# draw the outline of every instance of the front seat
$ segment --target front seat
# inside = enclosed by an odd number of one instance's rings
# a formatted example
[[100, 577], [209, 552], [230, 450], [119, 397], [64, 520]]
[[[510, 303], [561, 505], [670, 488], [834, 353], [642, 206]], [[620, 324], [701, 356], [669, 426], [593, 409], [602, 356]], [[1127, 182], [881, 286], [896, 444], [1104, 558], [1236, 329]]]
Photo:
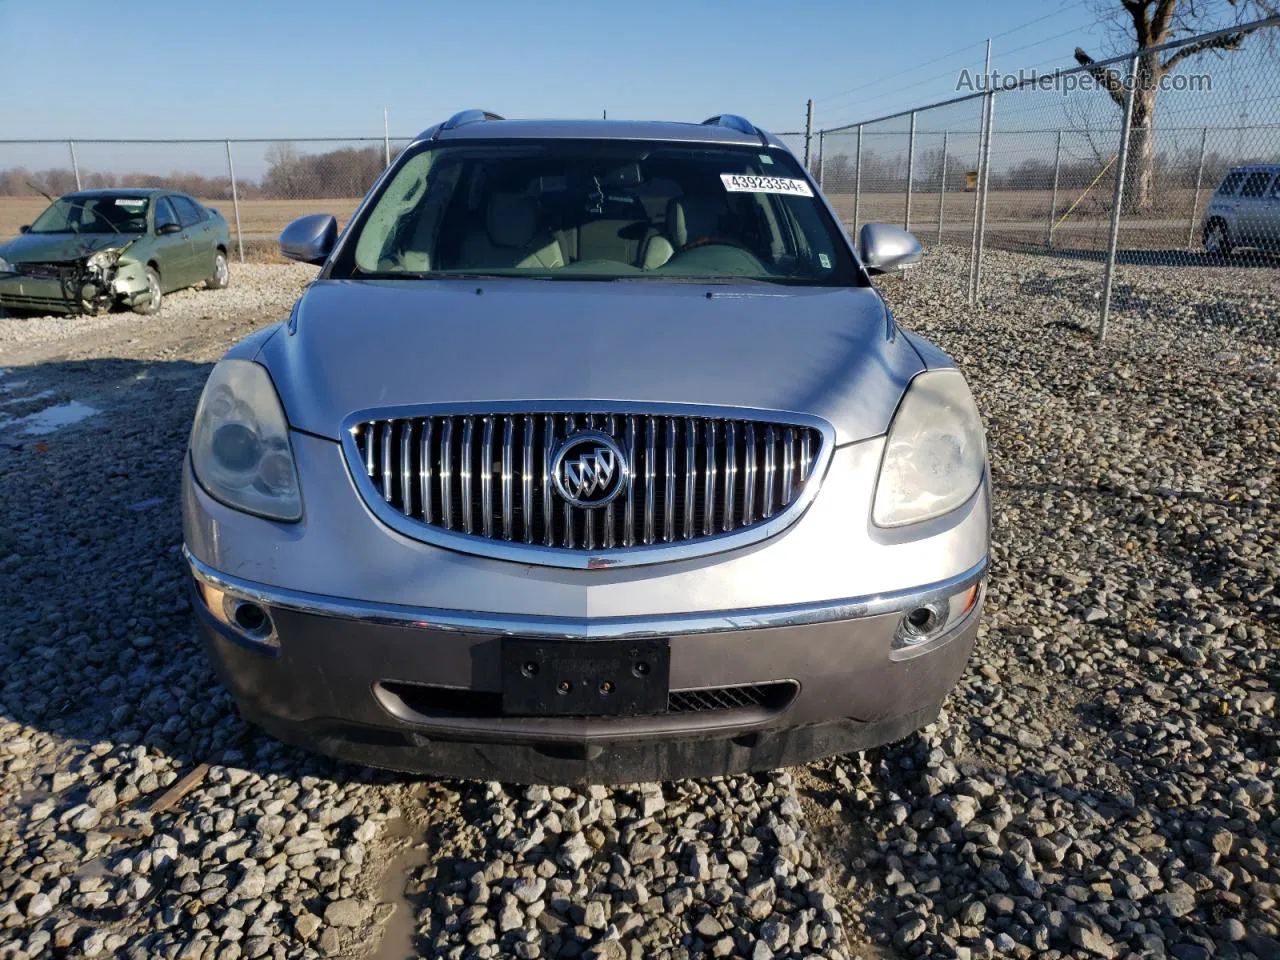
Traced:
[[549, 232], [539, 232], [537, 202], [525, 194], [495, 193], [490, 198], [486, 208], [484, 228], [471, 231], [463, 240], [458, 267], [462, 269], [505, 268], [556, 268], [564, 265], [564, 258], [559, 244]]
[[683, 195], [672, 199], [667, 203], [665, 230], [666, 236], [658, 233], [647, 240], [641, 264], [644, 269], [651, 270], [662, 266], [678, 251], [687, 244], [705, 237], [714, 237], [721, 232], [721, 218], [726, 208], [713, 198], [699, 195]]

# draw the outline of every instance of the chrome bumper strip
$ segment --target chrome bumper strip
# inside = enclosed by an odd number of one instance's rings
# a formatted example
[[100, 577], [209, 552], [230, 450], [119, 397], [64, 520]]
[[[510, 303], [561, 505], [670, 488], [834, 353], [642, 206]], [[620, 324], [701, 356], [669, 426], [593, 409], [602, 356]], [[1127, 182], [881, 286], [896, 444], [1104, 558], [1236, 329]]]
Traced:
[[984, 579], [989, 561], [985, 559], [959, 575], [926, 586], [862, 597], [780, 606], [682, 614], [602, 618], [530, 616], [425, 608], [329, 597], [260, 584], [221, 573], [194, 557], [184, 543], [183, 553], [195, 578], [219, 589], [270, 608], [338, 619], [460, 633], [545, 637], [555, 639], [612, 639], [695, 634], [797, 626], [878, 616], [899, 612], [950, 596]]

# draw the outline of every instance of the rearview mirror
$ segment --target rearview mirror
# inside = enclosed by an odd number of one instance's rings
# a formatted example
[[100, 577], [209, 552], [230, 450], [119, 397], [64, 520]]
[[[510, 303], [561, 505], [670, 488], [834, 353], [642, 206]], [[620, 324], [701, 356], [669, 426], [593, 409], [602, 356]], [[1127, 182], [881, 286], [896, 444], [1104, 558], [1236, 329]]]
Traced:
[[156, 233], [162, 236], [171, 235], [180, 232], [182, 229], [181, 225], [176, 223], [166, 223], [157, 227]]
[[323, 265], [335, 246], [338, 232], [336, 217], [330, 214], [314, 214], [297, 218], [285, 228], [280, 237], [280, 252], [285, 258], [314, 265]]
[[28, 233], [30, 229], [30, 224], [24, 224], [19, 227], [19, 233], [24, 234]]
[[914, 265], [920, 261], [923, 251], [919, 240], [910, 232], [889, 224], [867, 223], [860, 229], [858, 248], [860, 259], [869, 273], [882, 274], [901, 270]]

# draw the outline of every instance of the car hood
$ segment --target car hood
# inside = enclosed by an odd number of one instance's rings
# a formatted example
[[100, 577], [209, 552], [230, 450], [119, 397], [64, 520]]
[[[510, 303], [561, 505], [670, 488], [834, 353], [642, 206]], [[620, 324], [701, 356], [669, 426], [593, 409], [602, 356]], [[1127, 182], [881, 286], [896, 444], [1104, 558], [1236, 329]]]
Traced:
[[344, 420], [358, 410], [427, 403], [537, 402], [577, 400], [701, 404], [794, 412], [820, 416], [834, 425], [839, 444], [885, 433], [907, 382], [924, 367], [915, 349], [896, 331], [879, 296], [872, 288], [801, 288], [763, 285], [505, 280], [493, 281], [317, 281], [297, 304], [291, 330], [268, 339], [259, 358], [269, 368], [293, 427], [336, 440]]
[[27, 233], [0, 245], [0, 257], [12, 263], [58, 262], [76, 260], [108, 247], [119, 248], [136, 239], [135, 235], [58, 233], [52, 234], [37, 234]]

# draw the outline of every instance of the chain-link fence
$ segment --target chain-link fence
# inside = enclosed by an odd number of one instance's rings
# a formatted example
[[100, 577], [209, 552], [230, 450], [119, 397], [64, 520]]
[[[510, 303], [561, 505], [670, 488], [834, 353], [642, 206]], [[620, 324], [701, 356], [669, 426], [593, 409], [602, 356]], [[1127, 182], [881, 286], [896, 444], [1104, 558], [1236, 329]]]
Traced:
[[[1280, 16], [1051, 74], [1018, 78], [1018, 82], [837, 129], [778, 134], [797, 157], [803, 157], [853, 234], [866, 222], [900, 222], [927, 243], [953, 245], [968, 255], [948, 261], [966, 264], [970, 302], [981, 294], [983, 259], [989, 248], [1080, 260], [1080, 297], [1097, 297], [1104, 332], [1114, 270], [1243, 263], [1274, 267], [1278, 261], [1262, 258], [1280, 248], [1280, 57], [1275, 53]], [[221, 210], [229, 221], [241, 256], [272, 255], [279, 232], [292, 218], [308, 212], [332, 212], [344, 223], [376, 177], [408, 139], [379, 138], [276, 140], [0, 141], [0, 236], [11, 236], [43, 210], [45, 198], [81, 187], [154, 185], [180, 189]]]
[[1280, 248], [1280, 95], [1279, 16], [1043, 76], [1021, 76], [1015, 83], [853, 125], [815, 132], [818, 178], [852, 234], [866, 222], [901, 223], [927, 244], [968, 244], [966, 263], [970, 303], [981, 295], [983, 255], [994, 249], [1080, 260], [1078, 297], [1098, 300], [1100, 333], [1105, 334], [1115, 270], [1238, 265], [1278, 268]]
[[386, 164], [409, 142], [408, 138], [356, 138], [348, 139], [240, 140], [0, 141], [0, 237], [15, 235], [21, 225], [30, 223], [48, 205], [45, 195], [56, 196], [73, 190], [117, 186], [160, 186], [183, 191], [220, 211], [227, 220], [241, 258], [273, 255], [280, 231], [295, 217], [311, 212], [330, 212], [344, 223]]

